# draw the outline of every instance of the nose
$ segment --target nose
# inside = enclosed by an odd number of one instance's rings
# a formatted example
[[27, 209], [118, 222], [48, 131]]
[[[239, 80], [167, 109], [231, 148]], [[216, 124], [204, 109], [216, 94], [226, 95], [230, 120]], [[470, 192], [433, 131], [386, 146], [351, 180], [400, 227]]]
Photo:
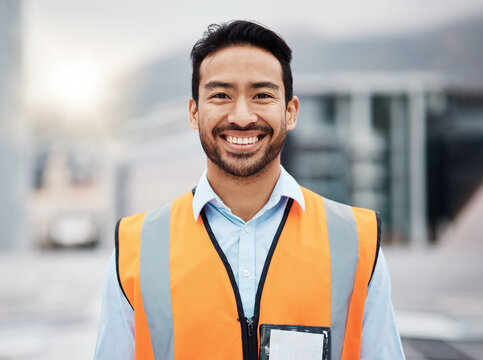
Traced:
[[241, 127], [244, 127], [248, 125], [257, 121], [257, 115], [253, 111], [247, 99], [241, 98], [234, 103], [234, 106], [228, 116], [228, 122], [235, 123]]

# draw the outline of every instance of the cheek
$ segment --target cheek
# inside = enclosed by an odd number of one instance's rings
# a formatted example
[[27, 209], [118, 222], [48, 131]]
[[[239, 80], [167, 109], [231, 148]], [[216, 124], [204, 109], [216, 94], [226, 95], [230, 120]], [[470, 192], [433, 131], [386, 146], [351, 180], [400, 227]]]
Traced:
[[277, 103], [277, 104], [266, 105], [262, 107], [257, 108], [256, 111], [262, 118], [267, 119], [267, 121], [269, 121], [273, 122], [280, 121], [284, 122], [286, 117], [286, 111], [285, 106], [281, 105]]
[[210, 122], [210, 118], [205, 112], [202, 117], [201, 115], [198, 121], [199, 127], [199, 132], [203, 134], [205, 138], [209, 137], [211, 138], [213, 127], [212, 123]]
[[220, 123], [225, 116], [221, 109], [212, 109], [209, 107], [205, 107], [199, 111], [198, 115], [199, 115], [198, 119], [200, 127], [204, 127], [205, 131], [208, 130], [210, 131]]
[[276, 125], [273, 126], [276, 126], [278, 130], [279, 129], [285, 131], [286, 127], [286, 118], [285, 114], [281, 114], [274, 122], [274, 125], [276, 122]]

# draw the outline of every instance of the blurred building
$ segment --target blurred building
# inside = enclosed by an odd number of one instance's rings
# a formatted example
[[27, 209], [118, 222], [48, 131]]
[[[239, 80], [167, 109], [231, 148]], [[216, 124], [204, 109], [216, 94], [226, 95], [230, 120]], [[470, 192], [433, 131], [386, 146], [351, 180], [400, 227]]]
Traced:
[[479, 164], [483, 158], [483, 90], [452, 83], [442, 75], [418, 72], [354, 73], [325, 76], [298, 76], [296, 92], [301, 98], [300, 124], [291, 135], [284, 153], [284, 164], [301, 183], [330, 198], [358, 206], [376, 209], [382, 216], [386, 240], [409, 241], [416, 246], [435, 239], [482, 183], [483, 169]]
[[18, 0], [0, 0], [0, 174], [0, 228], [2, 232], [0, 239], [0, 250], [26, 247], [28, 238], [26, 208], [26, 200], [28, 192], [28, 167], [27, 146], [25, 126], [21, 113], [21, 8], [22, 2]]
[[[422, 245], [434, 239], [455, 216], [480, 185], [483, 178], [483, 168], [480, 163], [483, 158], [483, 90], [450, 83], [443, 75], [427, 72], [362, 73], [313, 74], [307, 75], [295, 74], [296, 82], [295, 92], [301, 101], [298, 125], [294, 131], [289, 133], [282, 157], [282, 163], [300, 183], [329, 198], [358, 206], [373, 208], [381, 213], [385, 241], [410, 242], [414, 245]], [[195, 185], [205, 165], [204, 156], [196, 133], [189, 128], [186, 98], [158, 104], [144, 115], [130, 119], [121, 129], [125, 143], [123, 192], [121, 215], [139, 211], [169, 201]]]

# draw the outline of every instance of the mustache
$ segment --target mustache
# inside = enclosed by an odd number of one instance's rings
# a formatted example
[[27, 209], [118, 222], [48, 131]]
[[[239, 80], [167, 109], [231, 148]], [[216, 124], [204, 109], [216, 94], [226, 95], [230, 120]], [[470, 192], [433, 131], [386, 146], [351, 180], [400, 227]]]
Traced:
[[242, 127], [234, 123], [229, 123], [231, 124], [217, 126], [212, 130], [212, 134], [214, 138], [215, 137], [219, 135], [219, 134], [223, 132], [232, 130], [237, 131], [250, 131], [248, 130], [255, 131], [253, 130], [258, 131], [265, 133], [263, 134], [273, 135], [273, 130], [271, 127], [267, 126], [260, 125], [254, 124], [250, 124], [245, 127]]

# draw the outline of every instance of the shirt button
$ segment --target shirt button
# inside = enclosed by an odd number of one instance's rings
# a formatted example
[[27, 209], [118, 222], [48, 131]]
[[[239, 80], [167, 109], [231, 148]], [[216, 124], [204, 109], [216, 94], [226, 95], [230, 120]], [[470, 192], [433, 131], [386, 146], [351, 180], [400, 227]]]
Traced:
[[245, 270], [247, 269], [243, 270], [242, 274], [244, 277], [248, 277], [250, 274], [249, 270]]
[[249, 225], [246, 225], [244, 228], [245, 232], [247, 233], [251, 232], [249, 231], [251, 230]]

